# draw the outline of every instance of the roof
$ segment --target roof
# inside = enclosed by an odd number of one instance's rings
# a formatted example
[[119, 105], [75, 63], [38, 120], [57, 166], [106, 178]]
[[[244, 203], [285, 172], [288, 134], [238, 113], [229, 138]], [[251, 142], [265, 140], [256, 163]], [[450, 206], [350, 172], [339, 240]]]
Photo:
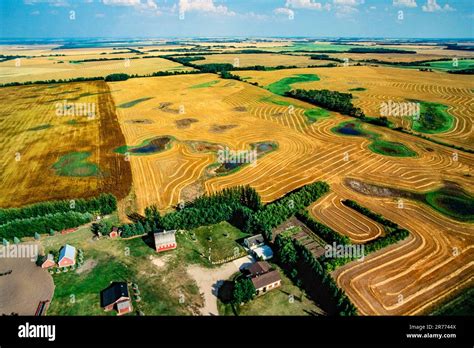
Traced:
[[246, 244], [250, 247], [258, 245], [264, 243], [264, 238], [262, 234], [258, 234], [253, 236], [252, 236], [245, 239]]
[[176, 239], [175, 236], [176, 230], [168, 230], [170, 231], [165, 231], [156, 233], [154, 234], [155, 246], [161, 245], [164, 244], [176, 243]]
[[251, 279], [254, 286], [257, 289], [267, 286], [278, 281], [281, 281], [281, 278], [277, 270], [272, 270], [272, 271], [265, 273], [265, 274], [254, 277]]
[[124, 300], [126, 301], [122, 301], [118, 303], [117, 304], [117, 310], [120, 311], [122, 309], [129, 309], [130, 307], [130, 301], [128, 300]]
[[252, 276], [260, 275], [268, 272], [271, 268], [270, 264], [267, 262], [263, 261], [259, 261], [255, 263], [248, 267], [248, 270]]
[[273, 257], [273, 253], [272, 249], [268, 246], [267, 245], [263, 245], [263, 246], [258, 247], [253, 250], [257, 256], [259, 258], [268, 259]]
[[118, 300], [123, 297], [125, 297], [129, 298], [128, 285], [124, 282], [113, 282], [108, 288], [104, 289], [101, 293], [101, 307], [105, 307], [115, 303]]
[[69, 258], [74, 260], [76, 255], [76, 248], [68, 244], [67, 244], [62, 248], [61, 249], [59, 257], [59, 260], [63, 259], [65, 257]]

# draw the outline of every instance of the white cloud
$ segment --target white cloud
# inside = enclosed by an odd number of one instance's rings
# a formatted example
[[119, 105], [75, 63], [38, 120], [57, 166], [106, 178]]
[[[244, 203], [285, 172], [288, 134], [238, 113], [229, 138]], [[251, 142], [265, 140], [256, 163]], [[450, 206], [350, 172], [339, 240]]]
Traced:
[[456, 10], [449, 5], [450, 4], [445, 4], [443, 7], [438, 4], [436, 0], [427, 0], [427, 4], [422, 6], [422, 10], [425, 12], [433, 12], [450, 11], [454, 11]]
[[179, 9], [180, 13], [191, 12], [191, 11], [200, 12], [214, 13], [215, 14], [232, 16], [235, 15], [235, 12], [229, 10], [226, 6], [222, 5], [215, 5], [213, 0], [179, 0]]
[[24, 0], [24, 4], [28, 5], [41, 4], [48, 4], [51, 6], [60, 7], [65, 6], [63, 7], [69, 6], [69, 4], [67, 0]]
[[120, 6], [138, 6], [142, 3], [141, 2], [140, 0], [102, 0], [102, 3], [105, 5]]
[[321, 10], [323, 9], [330, 10], [331, 6], [332, 5], [328, 4], [322, 5], [322, 3], [316, 2], [313, 0], [286, 0], [286, 2], [285, 6], [289, 8], [300, 9]]
[[417, 7], [417, 5], [416, 0], [393, 0], [393, 6], [398, 7], [407, 7], [412, 8]]
[[34, 16], [40, 15], [40, 11], [35, 10], [37, 11], [33, 11], [29, 14], [31, 15], [35, 15]]
[[351, 17], [354, 14], [359, 12], [358, 8], [357, 7], [365, 3], [365, 0], [333, 0], [333, 2], [336, 14], [336, 17], [341, 18]]
[[278, 15], [285, 15], [289, 17], [294, 17], [294, 11], [288, 8], [276, 8], [273, 12]]

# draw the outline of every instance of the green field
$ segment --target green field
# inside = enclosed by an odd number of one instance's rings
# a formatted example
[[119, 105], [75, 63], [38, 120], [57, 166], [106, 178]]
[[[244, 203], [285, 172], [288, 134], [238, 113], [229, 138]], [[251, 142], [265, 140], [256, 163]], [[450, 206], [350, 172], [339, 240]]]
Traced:
[[363, 46], [353, 45], [327, 44], [313, 43], [294, 43], [290, 46], [283, 46], [268, 48], [264, 48], [265, 51], [277, 52], [286, 51], [292, 51], [290, 52], [299, 51], [325, 51], [344, 52], [349, 50], [352, 48], [362, 47]]
[[314, 74], [299, 74], [284, 78], [269, 85], [264, 87], [273, 93], [280, 95], [283, 95], [291, 90], [293, 84], [300, 83], [318, 81], [320, 80], [318, 76]]
[[99, 174], [99, 168], [97, 164], [89, 162], [87, 162], [87, 158], [91, 156], [91, 153], [87, 152], [73, 152], [68, 154], [61, 156], [59, 160], [53, 165], [53, 169], [55, 170], [57, 175], [64, 176], [84, 177], [95, 176]]
[[448, 107], [445, 105], [437, 103], [420, 102], [420, 115], [419, 119], [413, 121], [412, 129], [419, 132], [424, 133], [431, 134], [442, 133], [448, 131], [453, 128], [454, 124], [454, 118], [447, 111]]
[[315, 109], [310, 109], [305, 111], [304, 114], [308, 119], [310, 123], [311, 123], [315, 122], [321, 118], [327, 117], [330, 116], [330, 112], [325, 109], [321, 108], [313, 108]]
[[458, 59], [456, 67], [454, 60], [439, 61], [429, 62], [427, 64], [431, 67], [436, 69], [445, 70], [459, 70], [463, 69], [472, 68], [474, 67], [474, 59]]

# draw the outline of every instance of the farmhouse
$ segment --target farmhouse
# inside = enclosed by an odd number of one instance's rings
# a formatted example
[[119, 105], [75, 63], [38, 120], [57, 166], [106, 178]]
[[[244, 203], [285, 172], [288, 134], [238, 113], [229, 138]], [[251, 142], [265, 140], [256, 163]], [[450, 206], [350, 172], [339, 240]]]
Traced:
[[159, 232], [154, 234], [155, 248], [157, 252], [160, 252], [168, 250], [174, 249], [177, 247], [176, 240], [175, 236], [176, 230], [169, 230], [171, 231], [167, 231]]
[[44, 270], [45, 269], [52, 267], [56, 265], [56, 263], [52, 254], [48, 254], [45, 260], [42, 264], [41, 266]]
[[59, 256], [58, 266], [60, 267], [64, 267], [74, 265], [76, 262], [76, 257], [77, 253], [76, 248], [70, 245], [66, 244], [65, 246], [61, 248]]
[[132, 311], [132, 306], [130, 298], [127, 284], [124, 282], [113, 282], [108, 288], [104, 289], [101, 293], [101, 307], [106, 311], [110, 311], [114, 309], [118, 312], [118, 315], [122, 315], [128, 313]]
[[281, 284], [281, 278], [278, 272], [279, 271], [274, 270], [259, 276], [252, 278], [252, 282], [256, 290], [256, 296], [261, 295], [267, 292], [268, 291], [280, 286]]

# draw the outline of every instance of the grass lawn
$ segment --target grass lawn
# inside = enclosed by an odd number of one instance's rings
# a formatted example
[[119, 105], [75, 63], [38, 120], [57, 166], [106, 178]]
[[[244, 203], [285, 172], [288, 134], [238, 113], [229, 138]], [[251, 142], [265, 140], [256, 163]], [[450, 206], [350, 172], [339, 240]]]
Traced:
[[403, 144], [396, 142], [392, 142], [379, 139], [375, 139], [369, 146], [369, 149], [375, 153], [387, 156], [398, 157], [413, 157], [417, 156], [417, 153], [408, 147]]
[[[48, 315], [117, 315], [114, 311], [105, 313], [100, 306], [100, 291], [107, 287], [112, 281], [130, 281], [136, 283], [139, 287], [141, 299], [139, 303], [133, 302], [134, 309], [140, 308], [147, 315], [189, 315], [196, 312], [195, 309], [202, 305], [202, 301], [197, 284], [186, 274], [186, 266], [179, 258], [176, 250], [158, 254], [140, 238], [129, 240], [103, 238], [93, 242], [90, 229], [82, 226], [79, 230], [67, 235], [43, 236], [41, 242], [46, 251], [53, 249], [57, 250], [66, 242], [84, 251], [85, 262], [81, 272], [73, 271], [52, 275], [56, 287], [52, 301], [48, 311]], [[184, 295], [184, 302], [180, 303], [180, 297]], [[132, 313], [127, 315], [136, 315]]]
[[[276, 264], [271, 264], [280, 274], [282, 282], [280, 287], [270, 291], [265, 294], [255, 298], [250, 302], [236, 308], [237, 314], [241, 316], [269, 316], [276, 315], [280, 316], [285, 315], [292, 316], [315, 315], [324, 315], [324, 313], [312, 300], [307, 297], [304, 292], [295, 285], [292, 282]], [[218, 307], [220, 315], [234, 315], [231, 305], [218, 301]]]
[[227, 222], [222, 222], [217, 224], [208, 226], [203, 226], [186, 232], [182, 235], [178, 235], [178, 244], [182, 246], [181, 250], [185, 251], [183, 256], [188, 263], [199, 263], [207, 267], [212, 267], [212, 263], [208, 261], [209, 249], [211, 249], [211, 260], [214, 262], [236, 255], [244, 255], [245, 251], [242, 246], [237, 242], [250, 235], [241, 231]]

